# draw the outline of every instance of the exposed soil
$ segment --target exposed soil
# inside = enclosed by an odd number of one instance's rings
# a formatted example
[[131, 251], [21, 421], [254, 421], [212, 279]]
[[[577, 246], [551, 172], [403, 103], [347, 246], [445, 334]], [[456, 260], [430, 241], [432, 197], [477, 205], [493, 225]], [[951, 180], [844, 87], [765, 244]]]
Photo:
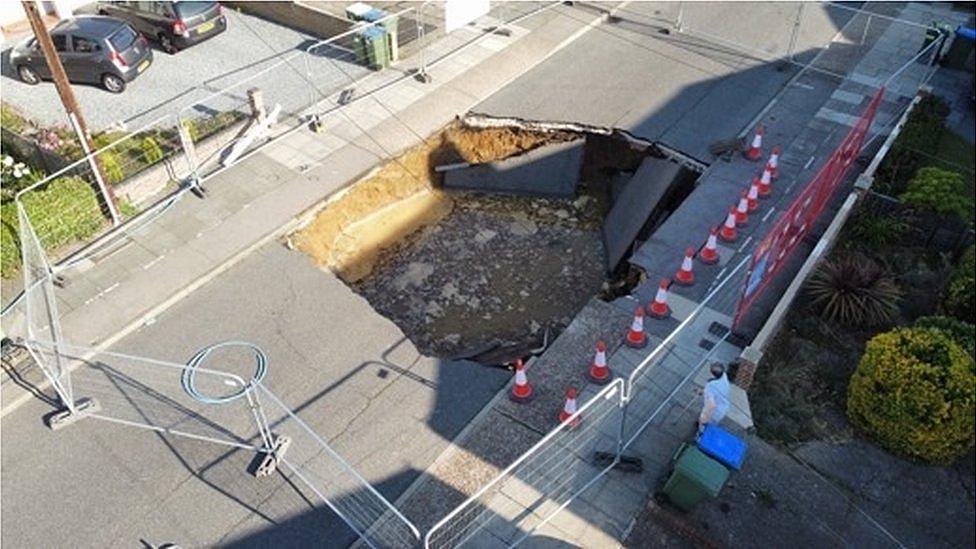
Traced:
[[525, 349], [542, 341], [547, 330], [554, 336], [567, 325], [578, 310], [604, 287], [604, 256], [600, 227], [608, 205], [607, 186], [583, 183], [576, 200], [506, 197], [442, 190], [435, 166], [463, 161], [475, 163], [504, 159], [546, 144], [580, 138], [571, 133], [541, 133], [507, 128], [473, 129], [454, 124], [414, 149], [385, 164], [329, 201], [309, 225], [289, 237], [290, 243], [313, 258], [317, 265], [334, 271], [380, 313], [394, 321], [423, 353], [435, 356], [469, 356], [490, 350]]
[[441, 176], [434, 171], [435, 166], [463, 161], [474, 163], [497, 160], [520, 154], [544, 144], [570, 140], [579, 136], [566, 133], [541, 133], [502, 128], [476, 130], [453, 124], [416, 147], [385, 164], [331, 199], [310, 224], [289, 237], [291, 244], [307, 254], [320, 266], [330, 268], [347, 282], [355, 282], [370, 274], [380, 251], [399, 242], [406, 235], [443, 219], [453, 208], [453, 198], [438, 189]]

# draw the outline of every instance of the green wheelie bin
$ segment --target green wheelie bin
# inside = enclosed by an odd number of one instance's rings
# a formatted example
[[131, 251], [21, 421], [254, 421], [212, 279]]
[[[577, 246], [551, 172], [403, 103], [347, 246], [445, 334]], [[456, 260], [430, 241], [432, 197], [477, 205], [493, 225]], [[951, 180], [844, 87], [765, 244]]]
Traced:
[[389, 66], [391, 61], [390, 59], [389, 44], [385, 29], [377, 27], [366, 27], [356, 34], [354, 45], [357, 58], [360, 63], [376, 70]]
[[671, 473], [664, 485], [659, 495], [663, 496], [667, 502], [684, 511], [690, 511], [700, 502], [709, 497], [717, 497], [729, 476], [729, 471], [720, 463], [702, 452], [695, 446], [683, 444], [676, 453]]

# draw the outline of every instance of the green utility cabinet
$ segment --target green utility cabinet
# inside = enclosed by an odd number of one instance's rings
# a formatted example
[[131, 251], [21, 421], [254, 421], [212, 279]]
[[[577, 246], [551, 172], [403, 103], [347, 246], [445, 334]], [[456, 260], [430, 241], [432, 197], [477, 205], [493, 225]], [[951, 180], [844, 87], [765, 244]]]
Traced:
[[705, 498], [718, 496], [729, 476], [729, 472], [722, 464], [703, 453], [697, 447], [689, 445], [682, 445], [675, 457], [672, 472], [665, 484], [662, 491], [670, 503], [685, 511], [689, 511]]
[[354, 44], [357, 60], [362, 64], [376, 70], [390, 66], [390, 58], [389, 43], [384, 29], [375, 27], [368, 27], [361, 30], [356, 36]]

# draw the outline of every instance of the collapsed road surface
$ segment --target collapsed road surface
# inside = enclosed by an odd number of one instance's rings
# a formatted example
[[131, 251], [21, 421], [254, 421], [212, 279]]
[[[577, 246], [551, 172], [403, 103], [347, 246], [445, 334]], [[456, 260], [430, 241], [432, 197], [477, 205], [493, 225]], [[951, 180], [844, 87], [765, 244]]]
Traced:
[[[324, 205], [314, 219], [288, 238], [290, 245], [306, 253], [321, 267], [332, 271], [370, 302], [374, 309], [395, 322], [425, 355], [473, 358], [485, 363], [500, 363], [526, 353], [562, 331], [590, 298], [609, 289], [607, 258], [602, 227], [612, 201], [614, 175], [633, 172], [653, 150], [639, 150], [624, 141], [567, 131], [533, 131], [511, 127], [473, 128], [457, 123], [373, 172]], [[446, 165], [455, 168], [446, 179], [441, 172]]]

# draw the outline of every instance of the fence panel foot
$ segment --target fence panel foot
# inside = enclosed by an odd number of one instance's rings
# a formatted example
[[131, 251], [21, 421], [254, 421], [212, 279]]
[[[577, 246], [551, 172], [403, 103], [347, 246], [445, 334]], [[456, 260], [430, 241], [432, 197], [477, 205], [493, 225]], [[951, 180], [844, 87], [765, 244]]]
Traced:
[[276, 435], [270, 452], [266, 454], [254, 472], [255, 477], [259, 478], [271, 475], [276, 471], [278, 466], [292, 441], [289, 437], [282, 435]]
[[47, 416], [45, 420], [49, 428], [55, 431], [68, 426], [84, 418], [100, 411], [101, 408], [97, 400], [90, 398], [83, 398], [76, 401], [73, 411], [68, 408], [55, 412]]

